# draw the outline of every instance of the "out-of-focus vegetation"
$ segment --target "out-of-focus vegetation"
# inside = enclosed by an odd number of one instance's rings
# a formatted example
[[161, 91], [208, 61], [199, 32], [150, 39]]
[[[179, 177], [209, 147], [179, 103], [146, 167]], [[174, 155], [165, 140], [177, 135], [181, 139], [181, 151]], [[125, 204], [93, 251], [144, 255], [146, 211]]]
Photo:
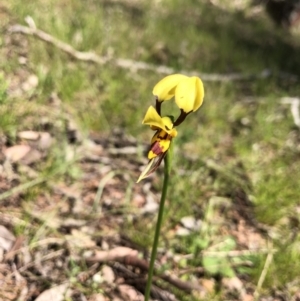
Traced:
[[[55, 0], [31, 1], [9, 0], [0, 4], [1, 35], [0, 40], [0, 79], [0, 133], [4, 138], [1, 145], [3, 149], [15, 144], [18, 139], [17, 133], [26, 130], [49, 130], [57, 135], [50, 153], [34, 167], [43, 179], [23, 191], [18, 204], [18, 217], [24, 221], [23, 225], [14, 224], [13, 233], [25, 236], [29, 243], [46, 236], [65, 236], [68, 231], [46, 226], [43, 222], [33, 217], [28, 210], [42, 192], [48, 191], [51, 200], [51, 184], [64, 182], [67, 187], [81, 181], [82, 167], [73, 155], [71, 167], [66, 154], [69, 149], [65, 122], [69, 114], [75, 120], [84, 138], [91, 133], [113, 136], [116, 128], [136, 138], [140, 147], [149, 140], [151, 134], [141, 122], [147, 108], [154, 103], [152, 89], [155, 83], [165, 75], [158, 72], [117, 67], [112, 61], [102, 65], [88, 63], [72, 58], [58, 48], [35, 37], [8, 32], [11, 25], [18, 24], [26, 25], [24, 20], [28, 15], [34, 20], [35, 26], [80, 51], [93, 51], [100, 56], [129, 59], [159, 66], [164, 65], [179, 71], [223, 75], [222, 80], [213, 81], [203, 75], [206, 94], [203, 106], [196, 114], [192, 114], [181, 126], [175, 145], [175, 159], [162, 233], [161, 247], [166, 257], [167, 250], [181, 259], [175, 263], [167, 260], [162, 269], [179, 272], [183, 280], [204, 283], [203, 279], [211, 281], [213, 286], [203, 300], [240, 300], [237, 295], [227, 294], [224, 279], [236, 277], [243, 283], [243, 296], [253, 296], [265, 270], [266, 274], [257, 292], [260, 300], [274, 300], [262, 298], [281, 296], [282, 300], [292, 300], [300, 286], [300, 184], [300, 131], [290, 107], [300, 111], [300, 78], [300, 40], [296, 30], [290, 31], [275, 26], [267, 16], [263, 8], [254, 7], [247, 1], [168, 0], [164, 1]], [[118, 209], [124, 220], [117, 232], [124, 233], [138, 245], [150, 249], [156, 216], [135, 219], [135, 209], [131, 205], [135, 178], [131, 177], [127, 188], [125, 206]], [[68, 279], [72, 279], [74, 286], [88, 297], [101, 290], [101, 286], [74, 283], [74, 278], [84, 268], [72, 265], [66, 273]], [[201, 222], [201, 226], [186, 236], [176, 235], [180, 219], [191, 215]], [[151, 182], [153, 191], [160, 191], [161, 176], [158, 171]], [[20, 170], [19, 184], [29, 183], [31, 178]], [[184, 295], [175, 291], [183, 300], [199, 300], [200, 296]], [[59, 98], [61, 102], [60, 110], [49, 102]], [[96, 214], [83, 217], [90, 222], [98, 219]], [[5, 210], [5, 199], [0, 198], [0, 209]], [[37, 84], [27, 82], [33, 74]], [[136, 155], [142, 161], [142, 151]], [[45, 282], [44, 288], [52, 285]], [[14, 212], [10, 203], [9, 210]]]

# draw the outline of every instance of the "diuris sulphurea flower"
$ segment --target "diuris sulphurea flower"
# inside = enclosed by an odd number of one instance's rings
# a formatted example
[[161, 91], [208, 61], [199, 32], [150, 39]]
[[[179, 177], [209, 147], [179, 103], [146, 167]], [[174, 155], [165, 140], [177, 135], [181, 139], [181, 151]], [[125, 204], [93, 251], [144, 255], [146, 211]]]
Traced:
[[[149, 162], [145, 169], [141, 174], [137, 182], [137, 183], [148, 176], [157, 169], [169, 149], [173, 138], [177, 137], [177, 130], [174, 128], [182, 123], [189, 114], [196, 111], [202, 105], [204, 96], [204, 88], [201, 79], [195, 76], [190, 77], [180, 74], [174, 74], [165, 77], [154, 86], [153, 91], [156, 100], [155, 109], [152, 105], [148, 109], [142, 123], [150, 126], [151, 129], [155, 131], [155, 133], [151, 140], [150, 151], [149, 149], [148, 156]], [[175, 104], [180, 108], [180, 113], [176, 121], [173, 116], [161, 116], [161, 106], [163, 102], [171, 99], [175, 97]]]

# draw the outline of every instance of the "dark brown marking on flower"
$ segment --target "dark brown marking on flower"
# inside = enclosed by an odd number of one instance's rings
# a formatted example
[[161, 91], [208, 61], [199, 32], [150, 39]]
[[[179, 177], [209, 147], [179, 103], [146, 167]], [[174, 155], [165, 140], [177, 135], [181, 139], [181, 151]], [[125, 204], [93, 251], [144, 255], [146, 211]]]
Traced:
[[151, 147], [151, 151], [156, 155], [161, 155], [159, 154], [163, 153], [163, 149], [160, 145], [158, 141], [157, 141], [153, 143]]
[[168, 133], [164, 132], [165, 131], [160, 131], [160, 132], [157, 137], [163, 140], [166, 140], [168, 136]]
[[160, 165], [165, 156], [166, 156], [167, 152], [163, 152], [165, 153], [162, 153], [155, 158], [156, 161], [155, 162], [153, 166], [149, 171], [147, 174], [148, 175], [154, 172]]

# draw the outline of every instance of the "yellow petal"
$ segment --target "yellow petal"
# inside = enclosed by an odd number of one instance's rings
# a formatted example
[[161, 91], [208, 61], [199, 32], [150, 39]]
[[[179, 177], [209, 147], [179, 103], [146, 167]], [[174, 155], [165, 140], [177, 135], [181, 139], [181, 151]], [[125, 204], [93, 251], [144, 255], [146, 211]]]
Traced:
[[162, 117], [162, 121], [164, 125], [167, 130], [171, 130], [173, 127], [173, 123], [171, 119], [169, 117], [165, 116], [166, 117]]
[[164, 152], [165, 152], [169, 149], [171, 141], [172, 140], [161, 140], [163, 141], [159, 141], [161, 142], [159, 143], [163, 151]]
[[196, 111], [201, 105], [203, 101], [204, 94], [204, 90], [202, 81], [197, 77], [191, 77], [183, 80], [178, 83], [175, 93], [175, 101], [179, 108], [183, 110], [186, 114], [192, 111]]
[[194, 105], [194, 107], [193, 111], [196, 111], [202, 105], [204, 97], [204, 87], [201, 79], [197, 77], [195, 77], [196, 81], [196, 88], [197, 92], [196, 93], [196, 97]]
[[173, 128], [173, 124], [171, 119], [168, 117], [163, 117], [163, 118], [157, 113], [156, 109], [152, 106], [150, 106], [147, 111], [146, 114], [142, 123], [145, 124], [152, 126], [150, 127], [156, 129], [160, 129], [173, 136], [174, 137], [176, 136], [177, 132], [175, 129], [171, 129]]
[[180, 74], [174, 74], [165, 77], [155, 85], [153, 91], [153, 95], [157, 96], [159, 101], [163, 101], [171, 99], [175, 94], [175, 89], [179, 82], [186, 78], [187, 78], [187, 76]]

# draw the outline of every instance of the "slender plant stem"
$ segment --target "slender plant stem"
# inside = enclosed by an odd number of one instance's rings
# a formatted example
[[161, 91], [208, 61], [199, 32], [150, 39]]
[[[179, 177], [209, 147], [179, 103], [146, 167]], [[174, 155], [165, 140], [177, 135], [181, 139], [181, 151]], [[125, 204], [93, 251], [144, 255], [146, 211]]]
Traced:
[[157, 251], [160, 232], [163, 216], [164, 206], [167, 193], [168, 184], [169, 180], [169, 175], [171, 167], [172, 147], [172, 142], [170, 148], [168, 151], [164, 159], [164, 178], [161, 197], [160, 202], [158, 215], [154, 239], [153, 243], [151, 256], [147, 282], [145, 293], [145, 301], [148, 301], [149, 299], [151, 289], [153, 273], [154, 269], [154, 264], [156, 257]]

